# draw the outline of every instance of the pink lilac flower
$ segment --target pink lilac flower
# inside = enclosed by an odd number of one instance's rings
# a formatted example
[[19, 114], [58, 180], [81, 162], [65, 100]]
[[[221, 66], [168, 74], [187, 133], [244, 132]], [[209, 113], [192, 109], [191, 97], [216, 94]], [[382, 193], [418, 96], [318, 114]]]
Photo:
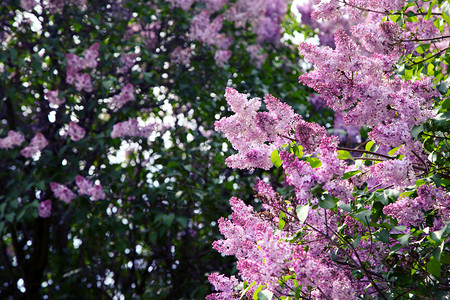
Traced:
[[149, 24], [145, 25], [143, 29], [140, 32], [140, 34], [144, 39], [145, 44], [148, 49], [155, 49], [158, 41], [159, 36], [159, 32], [161, 28], [161, 23], [160, 21], [156, 21]]
[[333, 134], [339, 137], [340, 141], [343, 142], [347, 142], [353, 144], [360, 142], [360, 137], [359, 135], [361, 127], [357, 126], [347, 125], [344, 120], [344, 114], [341, 112], [337, 112], [335, 115], [333, 123], [334, 123]]
[[45, 94], [48, 100], [51, 104], [57, 105], [59, 106], [65, 103], [66, 100], [63, 98], [58, 98], [58, 96], [59, 90], [51, 90], [53, 91], [49, 91]]
[[418, 226], [425, 222], [424, 213], [430, 210], [435, 210], [437, 214], [434, 221], [433, 227], [438, 230], [442, 227], [445, 221], [449, 221], [450, 217], [450, 193], [448, 193], [441, 187], [437, 187], [430, 184], [420, 186], [417, 190], [417, 197], [413, 198], [409, 198], [405, 196], [400, 197], [397, 201], [384, 207], [383, 212], [387, 215], [398, 220], [399, 224], [409, 226], [411, 225]]
[[169, 0], [167, 1], [173, 5], [173, 6], [182, 8], [184, 11], [188, 11], [193, 3], [195, 1], [193, 0]]
[[96, 42], [86, 50], [83, 53], [83, 68], [96, 68], [97, 66], [97, 60], [96, 60], [99, 54], [98, 49], [99, 51], [100, 44], [97, 42]]
[[268, 54], [263, 52], [263, 48], [259, 45], [255, 44], [247, 47], [247, 51], [249, 54], [252, 61], [256, 68], [261, 68], [268, 56]]
[[73, 84], [75, 81], [75, 88], [79, 91], [93, 92], [93, 89], [90, 74], [88, 73], [81, 73], [82, 70], [88, 68], [96, 68], [97, 64], [98, 51], [100, 44], [95, 42], [92, 46], [83, 52], [83, 58], [71, 53], [66, 54], [67, 67], [66, 74], [66, 82], [69, 84]]
[[301, 120], [297, 124], [295, 130], [295, 140], [302, 146], [305, 153], [309, 153], [313, 152], [318, 148], [319, 144], [322, 139], [326, 134], [325, 128], [321, 126], [316, 123], [311, 123]]
[[229, 20], [234, 22], [236, 27], [244, 27], [247, 22], [254, 23], [260, 17], [265, 15], [266, 6], [267, 0], [255, 0], [251, 1], [243, 0], [238, 0], [234, 3], [230, 4], [230, 6], [226, 12], [226, 18]]
[[409, 197], [402, 196], [397, 199], [397, 201], [388, 205], [383, 208], [383, 213], [394, 218], [398, 220], [399, 224], [411, 226], [409, 225], [417, 226], [424, 221], [424, 214], [421, 210], [417, 202], [413, 202]]
[[74, 122], [72, 120], [69, 124], [67, 133], [71, 138], [73, 141], [77, 141], [81, 139], [85, 136], [86, 131], [81, 127]]
[[214, 57], [217, 66], [221, 67], [227, 62], [231, 56], [232, 52], [227, 50], [217, 50], [215, 53]]
[[116, 111], [122, 107], [128, 102], [135, 100], [134, 91], [134, 86], [130, 83], [129, 83], [123, 87], [119, 95], [115, 95], [109, 105], [110, 108]]
[[75, 88], [79, 91], [93, 92], [93, 88], [91, 80], [90, 74], [86, 73], [82, 74], [81, 73], [77, 73], [76, 75], [75, 73]]
[[55, 182], [51, 182], [50, 185], [51, 189], [54, 194], [54, 195], [56, 198], [60, 198], [63, 202], [68, 203], [69, 203], [74, 199], [76, 198], [76, 194], [74, 193], [68, 188], [64, 185], [59, 184]]
[[251, 206], [246, 206], [242, 201], [235, 198], [231, 198], [230, 203], [233, 209], [231, 220], [219, 219], [219, 226], [221, 233], [225, 236], [225, 240], [220, 240], [213, 243], [213, 248], [226, 255], [235, 255], [238, 259], [237, 268], [241, 277], [248, 282], [256, 281], [257, 284], [266, 284], [272, 289], [276, 289], [279, 285], [278, 278], [281, 274], [291, 256], [291, 244], [279, 239], [285, 236], [281, 233], [274, 233], [270, 224], [262, 220], [256, 215]]
[[366, 20], [366, 22], [353, 26], [351, 31], [354, 36], [359, 38], [363, 47], [368, 51], [388, 55], [394, 55], [398, 57], [405, 52], [405, 45], [401, 42], [405, 37], [405, 31], [396, 23], [389, 21], [382, 21], [380, 16], [372, 15]]
[[21, 150], [20, 153], [24, 156], [28, 158], [32, 157], [33, 156], [38, 152], [43, 149], [48, 145], [48, 141], [47, 141], [42, 133], [37, 133], [32, 139], [29, 145]]
[[210, 22], [210, 14], [208, 10], [203, 10], [200, 14], [196, 15], [192, 20], [190, 27], [190, 34], [192, 39], [201, 41], [209, 45], [215, 45], [217, 41], [217, 37], [222, 27], [223, 15], [220, 15]]
[[301, 22], [316, 31], [318, 31], [319, 44], [322, 46], [328, 46], [335, 49], [334, 36], [336, 30], [342, 28], [349, 33], [352, 22], [348, 19], [344, 18], [337, 20], [322, 20], [319, 22], [311, 18], [311, 14], [313, 11], [313, 0], [304, 1], [296, 7], [301, 15]]
[[[365, 17], [365, 11], [368, 9], [384, 13], [387, 11], [396, 11], [402, 8], [405, 4], [406, 0], [384, 0], [380, 1], [372, 0], [362, 0], [358, 1], [353, 5], [346, 5], [346, 3], [335, 0], [318, 0], [313, 3], [317, 5], [315, 11], [311, 14], [312, 18], [317, 20], [321, 19], [330, 20], [337, 20], [341, 19], [345, 15], [349, 15], [352, 20], [359, 20]], [[363, 10], [359, 8], [365, 8]]]
[[314, 171], [311, 167], [309, 163], [305, 161], [301, 161], [295, 156], [283, 150], [280, 154], [280, 158], [282, 162], [283, 167], [286, 173], [286, 181], [289, 185], [293, 186], [296, 194], [297, 200], [300, 204], [304, 204], [308, 203], [308, 200], [313, 198], [310, 190], [316, 185], [318, 178]]
[[129, 54], [123, 53], [122, 54], [120, 57], [120, 59], [123, 65], [122, 66], [119, 70], [119, 73], [125, 73], [134, 65], [135, 61], [138, 56], [138, 54], [133, 53]]
[[319, 95], [315, 93], [309, 95], [308, 101], [313, 107], [316, 111], [319, 111], [326, 106], [324, 99]]
[[107, 198], [106, 197], [106, 196], [101, 185], [102, 184], [97, 184], [93, 186], [93, 187], [90, 191], [91, 196], [93, 201], [96, 201]]
[[175, 48], [171, 55], [171, 62], [175, 64], [188, 65], [189, 65], [191, 56], [192, 56], [193, 49], [190, 47], [184, 49], [180, 46], [179, 46]]
[[414, 184], [416, 180], [416, 177], [410, 161], [405, 158], [403, 159], [399, 159], [384, 161], [375, 165], [370, 167], [371, 175], [372, 176], [379, 179], [382, 183], [388, 183], [396, 188], [401, 189]]
[[48, 141], [47, 141], [42, 133], [37, 133], [32, 139], [30, 143], [31, 146], [35, 147], [40, 150], [41, 150], [47, 146], [48, 145]]
[[256, 31], [257, 35], [257, 39], [258, 43], [262, 44], [265, 43], [275, 43], [279, 41], [281, 37], [281, 26], [277, 21], [277, 20], [267, 16], [260, 19], [258, 23]]
[[239, 150], [238, 154], [233, 155], [227, 158], [226, 162], [229, 167], [244, 169], [261, 168], [266, 169], [270, 169], [272, 165], [270, 158], [271, 153], [279, 147], [290, 142], [293, 137], [291, 132], [295, 125], [301, 118], [300, 116], [295, 114], [291, 108], [270, 95], [266, 95], [264, 99], [268, 112], [257, 112], [261, 105], [260, 99], [256, 98], [248, 100], [246, 95], [242, 94], [231, 88], [227, 88], [225, 94], [226, 99], [231, 109], [235, 114], [227, 118], [223, 118], [215, 123], [215, 127], [217, 131], [222, 131], [226, 137], [231, 143], [234, 149]]
[[402, 143], [410, 143], [412, 139], [410, 133], [413, 126], [423, 123], [428, 118], [433, 115], [431, 99], [437, 94], [429, 78], [425, 77], [414, 82], [406, 81], [398, 77], [387, 79], [392, 72], [392, 66], [396, 59], [395, 55], [374, 54], [369, 57], [359, 54], [361, 49], [347, 36], [343, 30], [338, 30], [335, 37], [336, 49], [321, 48], [305, 43], [300, 44], [299, 50], [306, 60], [314, 64], [314, 70], [300, 77], [300, 82], [314, 89], [326, 100], [329, 107], [337, 111], [347, 111], [344, 117], [345, 123], [349, 125], [374, 127], [369, 136], [375, 143], [382, 145], [397, 146]]
[[7, 137], [3, 138], [0, 138], [0, 149], [11, 149], [15, 147], [16, 146], [20, 146], [25, 140], [24, 135], [19, 132], [14, 131], [10, 130], [8, 133]]
[[229, 0], [202, 0], [205, 4], [207, 9], [212, 12], [215, 12], [221, 9]]
[[36, 0], [21, 0], [21, 2], [20, 6], [26, 11], [31, 12], [34, 8], [37, 5]]
[[86, 195], [90, 196], [91, 195], [91, 191], [93, 188], [93, 183], [85, 178], [79, 175], [77, 175], [75, 179], [76, 184], [78, 188], [78, 194], [81, 195]]
[[239, 299], [234, 291], [234, 287], [238, 285], [239, 283], [235, 276], [227, 277], [223, 275], [220, 275], [216, 273], [211, 273], [208, 277], [209, 282], [213, 285], [216, 291], [220, 291], [220, 293], [211, 294], [206, 297], [207, 300], [218, 300]]
[[111, 138], [123, 138], [128, 136], [131, 137], [142, 137], [147, 138], [154, 131], [156, 124], [140, 125], [137, 119], [130, 119], [130, 120], [118, 123], [114, 125], [111, 134]]
[[67, 68], [66, 81], [68, 84], [72, 84], [75, 79], [75, 75], [81, 70], [83, 69], [84, 65], [83, 59], [76, 55], [71, 53], [67, 53], [69, 54], [66, 54]]
[[48, 218], [51, 216], [51, 212], [52, 204], [51, 200], [46, 200], [42, 202], [41, 201], [38, 208], [39, 216], [42, 218]]
[[94, 186], [94, 183], [79, 175], [77, 175], [75, 179], [76, 184], [78, 187], [78, 194], [81, 195], [85, 195], [90, 196], [92, 201], [96, 201], [107, 198], [104, 192], [101, 184], [95, 184]]

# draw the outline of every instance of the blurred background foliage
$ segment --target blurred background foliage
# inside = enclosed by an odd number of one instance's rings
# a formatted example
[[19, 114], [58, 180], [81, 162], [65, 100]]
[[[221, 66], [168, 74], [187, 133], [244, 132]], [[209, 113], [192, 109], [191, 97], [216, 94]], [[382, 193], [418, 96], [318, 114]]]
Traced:
[[[314, 34], [308, 28], [299, 26], [289, 8], [282, 24], [281, 41], [259, 44], [254, 22], [239, 26], [225, 18], [221, 32], [233, 38], [230, 60], [223, 64], [215, 62], [216, 47], [190, 38], [189, 31], [193, 17], [204, 9], [206, 3], [196, 2], [185, 11], [175, 1], [104, 0], [72, 1], [39, 1], [27, 8], [29, 1], [5, 0], [0, 5], [0, 137], [5, 137], [10, 130], [21, 132], [28, 142], [38, 131], [44, 135], [50, 144], [37, 157], [25, 158], [20, 153], [20, 147], [0, 151], [0, 299], [201, 299], [212, 290], [206, 276], [211, 272], [234, 273], [233, 258], [223, 258], [211, 248], [212, 242], [220, 238], [216, 221], [230, 214], [228, 199], [232, 196], [240, 197], [249, 203], [254, 178], [269, 175], [256, 172], [250, 178], [247, 171], [225, 168], [224, 157], [232, 151], [229, 144], [214, 131], [214, 122], [227, 114], [223, 93], [227, 85], [260, 98], [268, 92], [292, 105], [306, 119], [326, 124], [332, 121], [331, 111], [315, 109], [307, 100], [310, 91], [297, 83], [302, 67], [295, 46], [287, 35], [299, 30], [306, 36]], [[97, 68], [90, 70], [93, 92], [80, 91], [66, 82], [66, 53], [79, 55], [96, 42], [100, 44]], [[78, 175], [101, 182], [107, 199], [94, 202], [85, 196], [77, 196], [69, 205], [55, 198], [50, 188], [50, 182], [59, 182], [75, 192], [74, 178]], [[147, 138], [111, 138], [112, 125], [130, 118], [154, 122], [160, 126]], [[116, 111], [108, 108], [108, 101], [128, 82], [134, 86], [136, 100]], [[88, 132], [85, 138], [75, 142], [63, 134], [69, 121], [75, 121]], [[178, 46], [193, 49], [189, 64], [174, 63], [172, 55]], [[67, 103], [55, 108], [45, 99], [46, 91], [57, 90]], [[41, 218], [38, 214], [39, 203], [47, 199], [53, 200], [51, 218]], [[259, 45], [267, 60], [257, 64], [247, 51], [250, 45]], [[136, 54], [136, 61], [127, 72], [120, 71], [122, 53]], [[230, 1], [210, 18], [221, 14], [237, 3]]]

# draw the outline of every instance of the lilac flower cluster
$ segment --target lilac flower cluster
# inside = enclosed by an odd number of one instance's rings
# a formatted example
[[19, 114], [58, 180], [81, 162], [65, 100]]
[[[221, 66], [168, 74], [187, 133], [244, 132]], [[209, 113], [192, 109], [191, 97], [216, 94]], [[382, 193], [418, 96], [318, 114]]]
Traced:
[[38, 213], [41, 218], [48, 218], [52, 215], [51, 214], [52, 203], [50, 199], [40, 202], [38, 209]]
[[86, 132], [83, 128], [76, 124], [75, 122], [71, 121], [68, 126], [67, 134], [70, 136], [73, 141], [77, 141], [81, 139], [85, 136]]
[[257, 112], [261, 105], [261, 101], [257, 98], [248, 100], [246, 95], [242, 94], [231, 88], [227, 88], [225, 94], [226, 99], [235, 115], [227, 118], [223, 118], [215, 123], [215, 127], [217, 131], [222, 131], [233, 146], [233, 148], [240, 152], [227, 158], [226, 162], [229, 167], [244, 169], [261, 168], [268, 170], [272, 167], [270, 156], [273, 151], [284, 144], [289, 143], [289, 138], [294, 138], [293, 134], [289, 132], [295, 128], [295, 124], [302, 118], [293, 112], [292, 108], [267, 94], [264, 99], [268, 112]]
[[31, 140], [30, 144], [27, 147], [23, 148], [20, 152], [23, 156], [29, 158], [33, 156], [38, 152], [43, 149], [48, 145], [48, 142], [42, 133], [37, 133]]
[[412, 127], [420, 124], [433, 115], [432, 109], [433, 97], [437, 97], [438, 93], [433, 87], [431, 78], [426, 78], [413, 82], [403, 80], [397, 77], [388, 79], [392, 72], [392, 65], [397, 56], [377, 54], [370, 57], [359, 55], [360, 49], [342, 30], [337, 32], [335, 39], [336, 43], [336, 49], [322, 48], [305, 43], [300, 44], [299, 49], [307, 61], [314, 64], [314, 70], [300, 77], [300, 82], [316, 90], [327, 101], [327, 105], [337, 111], [347, 111], [344, 119], [347, 124], [357, 126], [365, 125], [374, 128], [370, 135], [370, 139], [381, 145], [396, 146], [401, 143], [408, 143], [412, 141], [410, 133]]
[[45, 95], [50, 104], [61, 106], [60, 105], [64, 104], [66, 100], [63, 98], [58, 98], [58, 95], [59, 91], [57, 90], [51, 90], [53, 91], [48, 91]]
[[91, 47], [83, 52], [83, 57], [80, 57], [74, 54], [70, 53], [66, 54], [67, 65], [66, 76], [66, 82], [69, 84], [75, 84], [75, 88], [79, 91], [93, 92], [93, 90], [90, 73], [81, 73], [81, 71], [87, 68], [95, 69], [97, 66], [98, 48], [99, 50], [100, 44], [95, 42]]
[[25, 141], [25, 137], [19, 132], [14, 131], [10, 130], [5, 138], [0, 138], [0, 149], [11, 149], [15, 147], [15, 146], [19, 146]]
[[437, 215], [442, 218], [435, 218], [435, 224], [433, 224], [434, 230], [440, 230], [443, 226], [443, 220], [448, 221], [450, 220], [450, 193], [446, 193], [443, 188], [427, 184], [419, 187], [417, 191], [417, 197], [413, 199], [402, 195], [397, 201], [388, 205], [383, 208], [383, 212], [393, 218], [397, 219], [399, 224], [404, 225], [408, 227], [413, 226], [419, 226], [425, 222], [425, 216], [424, 212], [432, 210], [435, 210]]
[[124, 73], [128, 72], [130, 68], [132, 68], [135, 63], [135, 61], [138, 56], [138, 54], [134, 53], [126, 54], [128, 53], [122, 53], [122, 55], [120, 57], [120, 61], [121, 61], [123, 65], [119, 68], [119, 73]]
[[146, 138], [150, 136], [150, 134], [154, 131], [156, 124], [140, 125], [137, 119], [130, 119], [130, 120], [118, 123], [114, 125], [111, 134], [111, 138], [138, 137], [142, 137]]
[[115, 111], [119, 110], [121, 108], [128, 102], [135, 100], [134, 91], [134, 86], [130, 83], [129, 83], [123, 87], [120, 93], [120, 94], [114, 96], [112, 100], [109, 104], [109, 108], [114, 110]]
[[74, 193], [68, 188], [65, 185], [59, 184], [55, 182], [51, 182], [50, 185], [52, 191], [55, 197], [61, 199], [61, 201], [65, 202], [66, 203], [71, 203], [72, 200], [76, 198], [76, 194]]
[[380, 1], [374, 0], [368, 0], [348, 1], [330, 0], [315, 0], [316, 8], [311, 14], [313, 19], [337, 20], [342, 18], [344, 15], [348, 15], [353, 20], [360, 20], [365, 17], [367, 11], [375, 11], [381, 14], [390, 11], [396, 11], [402, 8], [405, 4], [407, 0], [384, 0]]
[[83, 195], [90, 196], [93, 201], [96, 201], [107, 198], [104, 192], [101, 184], [95, 184], [94, 186], [94, 183], [79, 175], [77, 175], [75, 179], [75, 182], [78, 188], [78, 193], [79, 195]]
[[203, 42], [208, 45], [215, 45], [218, 49], [215, 54], [215, 59], [218, 65], [221, 66], [227, 61], [231, 55], [231, 51], [228, 50], [232, 43], [233, 39], [228, 37], [224, 34], [218, 33], [222, 28], [222, 24], [224, 17], [223, 15], [219, 15], [212, 21], [210, 21], [210, 12], [205, 9], [199, 14], [195, 16], [192, 20], [190, 27], [190, 35], [191, 39], [196, 40]]

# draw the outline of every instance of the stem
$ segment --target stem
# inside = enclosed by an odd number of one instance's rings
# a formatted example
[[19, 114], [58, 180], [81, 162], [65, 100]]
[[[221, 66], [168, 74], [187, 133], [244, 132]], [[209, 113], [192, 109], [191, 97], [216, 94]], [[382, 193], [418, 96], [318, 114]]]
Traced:
[[389, 160], [379, 158], [365, 157], [353, 157], [354, 160], [361, 160], [376, 161], [387, 161]]
[[447, 51], [450, 47], [449, 47], [442, 49], [442, 50], [435, 54], [427, 58], [420, 61], [414, 63], [409, 66], [413, 66], [424, 62], [430, 59], [439, 55], [443, 52]]
[[[379, 11], [378, 11], [361, 7], [345, 2], [347, 1], [342, 1], [345, 5], [358, 9], [362, 11], [370, 12], [385, 15], [404, 15], [404, 13], [399, 13], [401, 12], [395, 13], [391, 13], [388, 11], [383, 11], [385, 12]], [[428, 15], [428, 13], [424, 12], [420, 13], [415, 13], [416, 16], [419, 16]], [[435, 15], [439, 16], [442, 14], [438, 13], [431, 13], [431, 15]]]
[[393, 159], [395, 158], [390, 156], [370, 151], [357, 149], [342, 147], [336, 147], [337, 150], [341, 150], [355, 152], [360, 153], [371, 154], [377, 156], [383, 157], [389, 159]]
[[417, 154], [413, 151], [411, 151], [421, 162], [424, 166], [426, 171], [427, 171], [428, 174], [429, 170], [428, 166], [422, 158]]
[[338, 237], [339, 237], [350, 247], [357, 259], [359, 263], [359, 268], [364, 272], [367, 277], [371, 282], [373, 286], [381, 297], [382, 298], [385, 300], [389, 300], [388, 299], [384, 294], [382, 291], [375, 282], [372, 276], [368, 270], [364, 267], [362, 262], [357, 251], [351, 243], [345, 239], [346, 238], [340, 237], [340, 233], [335, 232], [330, 228], [331, 231]]
[[411, 41], [416, 42], [427, 41], [431, 41], [443, 39], [450, 38], [450, 35], [446, 35], [444, 36], [437, 37], [433, 38], [421, 39], [414, 38], [416, 39], [406, 40], [400, 40], [400, 42], [413, 42]]

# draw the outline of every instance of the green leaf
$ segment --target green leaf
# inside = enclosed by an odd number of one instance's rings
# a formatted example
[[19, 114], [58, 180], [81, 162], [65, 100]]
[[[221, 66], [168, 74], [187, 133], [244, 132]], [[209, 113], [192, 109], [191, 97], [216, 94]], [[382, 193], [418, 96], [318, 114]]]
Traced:
[[442, 108], [445, 109], [450, 109], [450, 97], [449, 97], [445, 99], [442, 104]]
[[260, 300], [271, 300], [273, 296], [273, 293], [269, 290], [266, 289], [266, 290], [261, 291], [257, 294], [257, 298]]
[[256, 282], [253, 282], [245, 288], [241, 293], [241, 295], [240, 300], [244, 298], [247, 292], [250, 288], [256, 284]]
[[435, 276], [440, 278], [441, 276], [441, 272], [440, 270], [441, 266], [440, 262], [433, 258], [427, 263], [427, 272]]
[[436, 162], [437, 158], [437, 155], [435, 151], [432, 151], [428, 156], [428, 160], [433, 163]]
[[296, 156], [296, 157], [301, 158], [303, 157], [303, 147], [300, 145], [296, 146], [291, 146], [290, 148], [290, 152]]
[[427, 137], [429, 138], [426, 138], [423, 144], [423, 147], [430, 152], [432, 152], [433, 151], [435, 146], [434, 141], [431, 137]]
[[353, 217], [358, 220], [362, 223], [367, 226], [369, 226], [370, 219], [371, 213], [371, 211], [366, 209], [365, 210], [352, 214]]
[[401, 146], [397, 146], [399, 147], [396, 147], [390, 150], [388, 153], [389, 156], [394, 156], [394, 155], [398, 150], [400, 147], [403, 147]]
[[404, 247], [402, 244], [396, 244], [392, 247], [391, 247], [389, 255], [391, 255], [398, 251], [399, 250]]
[[338, 207], [347, 212], [352, 212], [352, 210], [351, 205], [343, 202], [344, 201], [339, 201], [338, 203]]
[[354, 248], [358, 247], [359, 243], [360, 243], [361, 239], [362, 238], [360, 234], [358, 234], [354, 241], [352, 243], [353, 247], [356, 247]]
[[337, 158], [342, 160], [346, 160], [349, 159], [353, 160], [353, 157], [352, 156], [348, 151], [344, 150], [338, 150], [338, 156]]
[[336, 204], [335, 203], [332, 196], [331, 196], [327, 194], [323, 194], [323, 199], [321, 200], [319, 200], [319, 206], [322, 208], [326, 209], [330, 209], [334, 208]]
[[397, 242], [398, 240], [402, 245], [407, 246], [409, 245], [409, 239], [411, 235], [412, 234], [407, 234], [403, 235], [401, 237], [397, 238]]
[[448, 227], [448, 222], [441, 230], [432, 232], [430, 235], [430, 238], [434, 241], [440, 244], [441, 242], [442, 237], [446, 231]]
[[438, 85], [436, 87], [439, 92], [444, 95], [445, 94], [446, 94], [450, 86], [450, 82], [448, 77], [447, 79]]
[[418, 125], [420, 126], [414, 126], [411, 131], [411, 136], [412, 134], [413, 138], [417, 139], [420, 133], [424, 131], [423, 125]]
[[427, 52], [429, 50], [430, 46], [430, 44], [422, 44], [420, 45], [416, 48], [416, 52], [421, 54]]
[[264, 287], [263, 285], [259, 285], [257, 289], [255, 291], [252, 298], [253, 300], [257, 300], [258, 298], [258, 294], [261, 290], [262, 292], [263, 287]]
[[[441, 263], [443, 264], [450, 265], [450, 255], [449, 255], [444, 252], [443, 254], [442, 252], [441, 259]], [[1, 234], [1, 230], [0, 232]]]
[[342, 179], [347, 179], [354, 176], [355, 175], [362, 172], [360, 171], [362, 170], [354, 170], [356, 171], [351, 171], [343, 174]]
[[444, 247], [444, 243], [441, 243], [441, 245], [435, 248], [432, 253], [433, 253], [433, 256], [436, 260], [440, 262], [441, 260], [442, 254]]
[[365, 146], [365, 150], [367, 151], [371, 151], [372, 147], [376, 144], [372, 141], [368, 141]]
[[274, 150], [271, 155], [271, 161], [276, 168], [280, 168], [278, 167], [282, 166], [282, 162], [279, 156], [278, 150]]
[[284, 212], [280, 212], [278, 225], [280, 230], [282, 230], [284, 227], [286, 222], [285, 219], [286, 221], [286, 216]]
[[390, 242], [389, 235], [389, 231], [386, 229], [382, 229], [381, 231], [375, 234], [376, 238], [380, 241], [388, 244]]
[[300, 298], [302, 287], [303, 286], [298, 286], [295, 291], [295, 300], [299, 300]]
[[5, 220], [8, 222], [12, 223], [14, 220], [15, 213], [14, 215], [14, 213], [10, 213], [5, 215]]
[[320, 195], [324, 192], [322, 188], [323, 186], [323, 184], [317, 184], [317, 185], [313, 187], [310, 191], [314, 196], [319, 197], [319, 195]]
[[296, 214], [299, 220], [299, 223], [300, 225], [304, 223], [308, 215], [309, 211], [309, 205], [298, 205], [296, 208]]
[[448, 24], [446, 25], [450, 25], [450, 19], [449, 15], [446, 14], [448, 13], [442, 12], [442, 15], [441, 13], [443, 20]]
[[307, 158], [306, 159], [306, 160], [310, 165], [312, 168], [317, 168], [321, 166], [322, 165], [321, 161], [317, 158], [313, 157], [309, 157]]

